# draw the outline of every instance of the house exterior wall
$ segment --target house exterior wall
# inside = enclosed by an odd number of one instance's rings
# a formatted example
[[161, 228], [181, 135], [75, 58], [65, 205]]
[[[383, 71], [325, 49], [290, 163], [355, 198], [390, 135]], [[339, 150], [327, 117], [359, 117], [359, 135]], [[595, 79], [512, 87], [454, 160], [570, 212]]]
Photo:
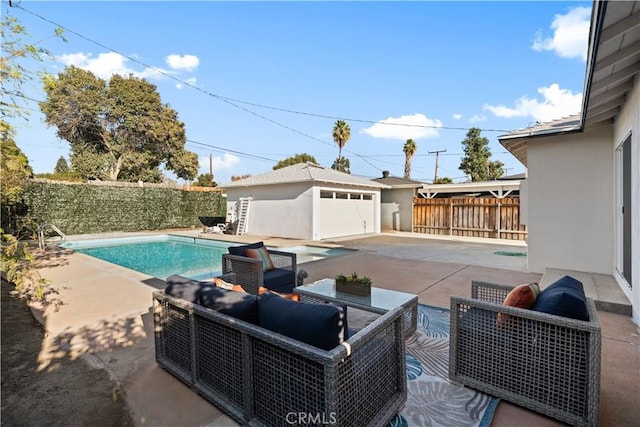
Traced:
[[587, 129], [581, 133], [528, 140], [528, 212], [527, 216], [528, 238], [528, 267], [531, 272], [544, 273], [545, 268], [555, 268], [605, 274], [610, 274], [613, 270], [614, 238], [614, 219], [611, 207], [614, 202], [613, 155], [611, 148], [613, 128], [609, 125]]
[[415, 193], [415, 189], [411, 188], [398, 188], [396, 189], [389, 189], [381, 190], [381, 201], [383, 208], [382, 229], [398, 230], [400, 231], [413, 232], [413, 200]]
[[313, 191], [311, 185], [307, 183], [295, 183], [291, 184], [283, 184], [276, 186], [261, 186], [227, 189], [227, 213], [234, 212], [236, 204], [240, 197], [253, 197], [250, 206], [247, 233], [256, 235], [273, 236], [288, 238], [312, 239], [313, 199]]
[[[634, 86], [613, 126], [613, 142], [610, 148], [615, 158], [615, 149], [631, 135], [631, 201], [633, 217], [631, 233], [631, 249], [632, 287], [631, 292], [614, 267], [614, 276], [630, 299], [632, 306], [634, 323], [640, 324], [640, 219], [640, 173], [640, 76], [636, 76]], [[620, 217], [620, 211], [615, 199], [612, 205], [614, 217]], [[615, 248], [622, 244], [616, 240]], [[615, 239], [619, 238], [616, 231]], [[614, 179], [617, 172], [614, 170]]]

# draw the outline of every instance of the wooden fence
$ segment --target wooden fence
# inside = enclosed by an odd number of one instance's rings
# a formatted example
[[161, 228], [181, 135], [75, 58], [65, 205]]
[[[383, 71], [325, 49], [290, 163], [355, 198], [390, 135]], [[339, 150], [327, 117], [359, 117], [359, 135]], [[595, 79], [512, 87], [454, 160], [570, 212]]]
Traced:
[[419, 233], [494, 238], [517, 240], [524, 240], [527, 235], [526, 226], [520, 223], [520, 209], [519, 198], [435, 198], [429, 199], [415, 198], [413, 213], [413, 231]]

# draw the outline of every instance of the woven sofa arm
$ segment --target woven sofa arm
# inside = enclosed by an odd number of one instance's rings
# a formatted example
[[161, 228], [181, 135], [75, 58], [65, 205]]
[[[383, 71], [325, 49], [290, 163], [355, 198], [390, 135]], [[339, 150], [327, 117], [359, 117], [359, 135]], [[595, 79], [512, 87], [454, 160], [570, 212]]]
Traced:
[[268, 252], [274, 267], [296, 271], [297, 263], [297, 254], [294, 253], [268, 249]]
[[222, 267], [223, 274], [235, 273], [236, 277], [235, 283], [241, 285], [245, 291], [256, 296], [258, 293], [258, 289], [264, 281], [264, 277], [263, 264], [261, 260], [252, 258], [228, 254], [222, 254]]
[[475, 299], [501, 304], [509, 293], [513, 288], [513, 286], [473, 280], [472, 283], [471, 297]]

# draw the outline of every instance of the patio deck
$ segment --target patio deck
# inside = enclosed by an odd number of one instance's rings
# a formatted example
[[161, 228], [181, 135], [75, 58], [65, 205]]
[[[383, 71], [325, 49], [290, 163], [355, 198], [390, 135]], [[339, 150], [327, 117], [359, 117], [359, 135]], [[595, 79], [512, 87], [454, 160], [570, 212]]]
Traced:
[[[219, 410], [156, 365], [154, 357], [153, 320], [150, 310], [152, 291], [163, 287], [164, 282], [81, 254], [61, 249], [48, 249], [39, 259], [42, 275], [52, 281], [60, 290], [60, 297], [67, 303], [57, 313], [50, 310], [35, 312], [49, 332], [49, 339], [43, 342], [40, 358], [42, 364], [53, 363], [57, 358], [81, 356], [93, 363], [106, 367], [123, 389], [133, 417], [138, 425], [169, 426], [232, 426], [237, 425]], [[431, 239], [427, 240], [395, 235], [378, 235], [336, 242], [360, 250], [352, 254], [306, 263], [299, 267], [309, 272], [308, 282], [332, 276], [339, 272], [357, 271], [372, 277], [377, 286], [418, 294], [420, 303], [448, 308], [451, 295], [470, 295], [471, 279], [513, 284], [540, 280], [542, 275], [525, 272], [523, 257], [500, 256], [492, 253], [499, 250], [522, 251], [522, 246], [490, 243]], [[599, 311], [602, 328], [601, 426], [639, 425], [640, 417], [640, 333], [629, 316]], [[503, 401], [498, 407], [492, 426], [512, 426], [516, 419], [519, 426], [556, 426], [564, 424]], [[202, 235], [210, 238], [249, 241], [263, 240], [272, 245], [295, 245], [309, 243], [284, 239], [270, 239], [258, 236], [234, 236]]]

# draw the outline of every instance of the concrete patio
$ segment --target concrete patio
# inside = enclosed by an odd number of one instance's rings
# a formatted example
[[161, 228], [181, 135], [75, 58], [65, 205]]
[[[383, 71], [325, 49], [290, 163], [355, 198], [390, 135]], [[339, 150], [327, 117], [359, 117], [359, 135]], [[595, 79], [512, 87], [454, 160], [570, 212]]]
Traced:
[[[54, 364], [57, 359], [82, 357], [94, 365], [106, 368], [123, 390], [136, 425], [163, 426], [232, 426], [237, 425], [219, 410], [156, 365], [155, 361], [151, 293], [164, 287], [163, 281], [64, 249], [50, 247], [38, 256], [41, 274], [56, 285], [65, 304], [59, 311], [35, 309], [36, 315], [48, 330], [48, 339], [43, 343], [39, 360], [42, 365]], [[371, 277], [377, 286], [418, 294], [420, 303], [448, 308], [451, 295], [470, 295], [470, 282], [475, 279], [508, 284], [517, 284], [541, 280], [541, 275], [526, 272], [526, 257], [495, 255], [495, 251], [526, 252], [526, 248], [519, 242], [492, 242], [475, 240], [427, 239], [405, 234], [385, 234], [338, 241], [332, 243], [359, 250], [352, 254], [306, 263], [298, 266], [309, 273], [307, 283], [342, 272], [358, 271]], [[602, 326], [601, 411], [601, 426], [634, 426], [640, 424], [640, 332], [629, 316], [599, 311]], [[564, 424], [503, 401], [499, 405], [493, 420], [492, 426], [550, 426]], [[263, 240], [269, 245], [283, 246], [310, 243], [285, 239], [272, 239], [256, 236], [200, 235], [199, 231], [188, 231], [181, 234], [234, 241], [252, 241]]]

